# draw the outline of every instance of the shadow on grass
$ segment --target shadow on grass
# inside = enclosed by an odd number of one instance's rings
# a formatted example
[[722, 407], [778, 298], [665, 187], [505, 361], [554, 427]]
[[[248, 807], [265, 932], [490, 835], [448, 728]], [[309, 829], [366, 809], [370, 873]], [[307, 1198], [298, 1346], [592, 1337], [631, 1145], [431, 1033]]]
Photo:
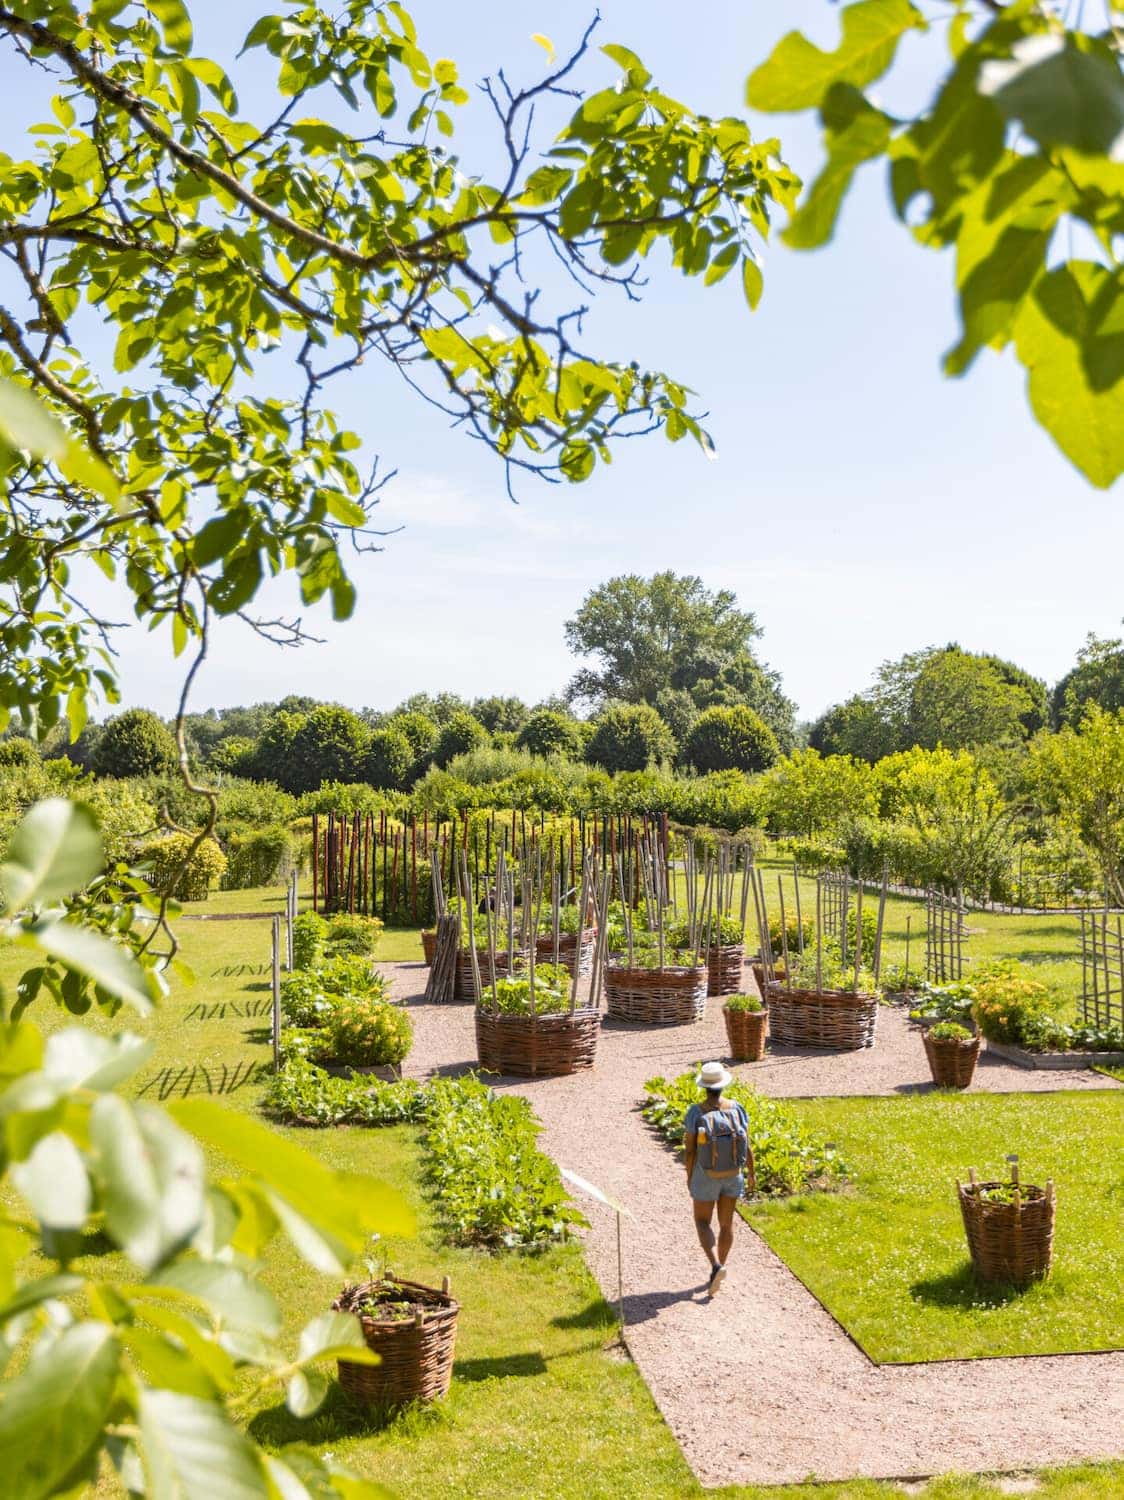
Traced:
[[562, 1329], [570, 1329], [611, 1330], [617, 1326], [617, 1312], [604, 1299], [599, 1297], [575, 1314], [557, 1317], [551, 1320], [551, 1326]]
[[982, 1309], [997, 1308], [1017, 1301], [1024, 1292], [1014, 1285], [983, 1283], [976, 1277], [970, 1261], [966, 1261], [953, 1272], [912, 1283], [909, 1294], [917, 1301], [936, 1307], [951, 1308], [974, 1313]]
[[259, 1412], [248, 1425], [250, 1436], [272, 1450], [294, 1443], [317, 1445], [381, 1430], [390, 1427], [415, 1428], [422, 1424], [435, 1425], [441, 1421], [440, 1402], [429, 1404], [416, 1403], [407, 1407], [380, 1408], [355, 1401], [334, 1382], [322, 1407], [311, 1417], [302, 1420], [295, 1417], [283, 1403]]
[[455, 1361], [453, 1379], [473, 1382], [500, 1378], [540, 1376], [547, 1373], [547, 1363], [539, 1351], [530, 1351], [511, 1355]]

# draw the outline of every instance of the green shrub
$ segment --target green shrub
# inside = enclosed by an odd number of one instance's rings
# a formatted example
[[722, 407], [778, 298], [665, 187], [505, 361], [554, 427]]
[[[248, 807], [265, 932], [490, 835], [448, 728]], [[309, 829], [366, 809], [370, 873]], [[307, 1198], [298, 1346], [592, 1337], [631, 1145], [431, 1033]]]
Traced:
[[515, 742], [517, 746], [535, 756], [546, 757], [557, 754], [568, 756], [579, 754], [580, 738], [573, 720], [559, 711], [547, 709], [539, 709], [532, 713], [520, 730]]
[[[569, 1009], [571, 976], [564, 966], [542, 963], [535, 966], [534, 1009], [537, 1014], [560, 1013]], [[531, 989], [529, 977], [523, 974], [496, 980], [495, 997], [500, 1013], [508, 1015], [531, 1015]], [[486, 978], [486, 967], [482, 970], [483, 1002], [486, 1007], [492, 1003], [492, 990]]]
[[164, 723], [148, 710], [136, 708], [127, 710], [106, 722], [93, 754], [93, 768], [98, 776], [121, 778], [166, 774], [177, 768], [179, 754], [175, 739]]
[[907, 966], [901, 961], [882, 968], [881, 975], [884, 989], [888, 992], [903, 994], [921, 991], [926, 983], [924, 972]]
[[724, 997], [723, 1008], [733, 1011], [760, 1012], [764, 1009], [764, 1005], [759, 996], [752, 994], [737, 994]]
[[774, 763], [779, 754], [779, 747], [775, 734], [758, 714], [746, 705], [709, 708], [698, 716], [688, 734], [684, 747], [684, 758], [702, 773], [733, 770], [752, 773], [761, 772]]
[[227, 865], [223, 880], [223, 888], [231, 890], [283, 884], [288, 878], [294, 866], [295, 842], [287, 828], [279, 825], [232, 834], [227, 841]]
[[383, 927], [381, 920], [356, 914], [337, 914], [329, 919], [327, 926], [327, 949], [333, 955], [371, 956], [374, 952]]
[[804, 988], [813, 989], [818, 985], [825, 991], [853, 991], [864, 994], [879, 993], [880, 986], [876, 985], [872, 971], [863, 963], [856, 974], [853, 954], [843, 961], [838, 943], [833, 938], [825, 938], [819, 948], [814, 944], [806, 945], [803, 954], [789, 950], [789, 963], [795, 982]]
[[588, 761], [612, 772], [645, 770], [648, 766], [671, 758], [675, 748], [672, 734], [654, 708], [644, 704], [628, 704], [605, 709], [596, 720], [586, 753]]
[[281, 979], [281, 1006], [284, 1019], [290, 1026], [311, 1027], [327, 1025], [333, 1010], [341, 1001], [371, 997], [382, 999], [386, 992], [386, 980], [381, 976], [373, 974], [367, 961], [363, 958], [343, 955], [327, 960], [314, 970], [296, 969]]
[[432, 762], [440, 768], [446, 767], [453, 759], [487, 743], [489, 734], [472, 715], [463, 711], [454, 712], [441, 729], [431, 753]]
[[955, 1022], [945, 1021], [934, 1025], [928, 1030], [928, 1035], [935, 1040], [971, 1041], [974, 1033], [968, 1028]]
[[330, 1012], [328, 1030], [330, 1053], [336, 1060], [356, 1066], [397, 1065], [406, 1057], [412, 1042], [412, 1027], [408, 1011], [372, 994], [364, 997], [348, 997], [339, 1001]]
[[[744, 942], [744, 931], [740, 918], [728, 915], [711, 914], [705, 923], [700, 919], [695, 943], [704, 950], [714, 946], [732, 946]], [[686, 917], [668, 926], [665, 934], [667, 943], [674, 948], [685, 950], [690, 944], [690, 924]]]
[[[778, 1196], [838, 1186], [848, 1175], [848, 1168], [833, 1146], [804, 1124], [793, 1107], [763, 1096], [736, 1079], [723, 1093], [744, 1106], [749, 1121], [749, 1140], [754, 1155], [757, 1195]], [[681, 1147], [687, 1109], [705, 1098], [695, 1082], [697, 1067], [671, 1080], [658, 1076], [645, 1082], [642, 1116], [673, 1144]]]
[[293, 922], [293, 964], [297, 971], [316, 969], [324, 959], [329, 928], [327, 921], [313, 911], [306, 911], [299, 914]]
[[205, 838], [189, 856], [194, 841], [193, 837], [184, 833], [174, 832], [144, 842], [137, 850], [138, 861], [154, 888], [182, 900], [204, 900], [211, 888], [220, 883], [228, 862], [218, 844], [211, 838]]
[[786, 943], [790, 958], [801, 949], [800, 939], [802, 934], [804, 947], [811, 943], [814, 933], [814, 920], [810, 917], [804, 918], [798, 923], [795, 914], [786, 915], [782, 938], [782, 925], [779, 912], [769, 915], [769, 932], [774, 960], [782, 963]]
[[236, 823], [258, 828], [290, 824], [296, 816], [297, 799], [271, 782], [260, 782], [230, 777], [220, 787], [218, 797], [218, 818], [220, 823]]
[[104, 779], [82, 788], [80, 797], [94, 812], [101, 830], [107, 866], [133, 861], [139, 840], [152, 834], [157, 822], [156, 807], [135, 782]]
[[415, 753], [410, 742], [402, 732], [392, 728], [383, 728], [374, 731], [370, 738], [366, 761], [366, 779], [377, 789], [402, 790], [408, 785], [411, 769], [415, 760]]
[[981, 1032], [988, 1040], [1038, 1050], [1048, 1050], [1065, 1045], [1064, 1029], [1051, 1012], [1051, 996], [1046, 986], [1032, 978], [1024, 966], [1013, 960], [1005, 960], [977, 968], [973, 974], [974, 997], [972, 1003], [972, 1014]]

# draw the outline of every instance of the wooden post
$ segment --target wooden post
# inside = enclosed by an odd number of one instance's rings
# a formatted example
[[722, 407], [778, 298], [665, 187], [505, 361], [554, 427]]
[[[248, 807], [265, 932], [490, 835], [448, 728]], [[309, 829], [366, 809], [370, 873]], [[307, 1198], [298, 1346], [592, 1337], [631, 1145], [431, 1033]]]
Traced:
[[271, 924], [272, 947], [271, 962], [272, 995], [271, 1034], [274, 1069], [279, 1071], [281, 1059], [279, 1040], [280, 1030], [280, 978], [281, 956], [281, 918], [274, 914]]
[[314, 811], [312, 817], [312, 909], [315, 914], [318, 908], [319, 822], [318, 813]]

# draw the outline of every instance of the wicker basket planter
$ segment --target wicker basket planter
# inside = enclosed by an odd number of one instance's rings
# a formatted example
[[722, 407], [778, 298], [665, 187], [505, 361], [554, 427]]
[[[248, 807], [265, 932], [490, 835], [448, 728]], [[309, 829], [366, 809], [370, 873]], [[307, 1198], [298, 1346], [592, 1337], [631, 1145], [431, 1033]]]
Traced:
[[1019, 1186], [1015, 1202], [992, 1202], [981, 1196], [981, 1192], [1010, 1184], [992, 1182], [957, 1183], [957, 1191], [973, 1267], [980, 1280], [1025, 1286], [1048, 1275], [1051, 1268], [1055, 1217], [1055, 1195], [1052, 1181], [1044, 1189], [1031, 1185]]
[[[479, 998], [475, 984], [471, 951], [463, 948], [458, 955], [456, 974], [455, 999], [475, 1001]], [[512, 962], [509, 970], [508, 955], [506, 950], [497, 953], [495, 959], [495, 976], [502, 979], [525, 965], [528, 955], [528, 949], [513, 949]], [[477, 962], [482, 986], [486, 993], [490, 984], [490, 962], [486, 951], [477, 950]]]
[[867, 1048], [874, 1045], [880, 1001], [876, 995], [843, 991], [821, 991], [789, 988], [777, 982], [767, 984], [766, 995], [770, 1020], [770, 1035], [775, 1044], [843, 1051]]
[[705, 1015], [707, 992], [707, 966], [701, 963], [696, 966], [666, 966], [662, 968], [635, 968], [610, 963], [606, 966], [604, 984], [607, 1014], [615, 1018], [652, 1025], [681, 1025], [701, 1021]]
[[478, 1059], [481, 1069], [489, 1072], [527, 1076], [563, 1076], [593, 1067], [595, 1058], [601, 1018], [598, 1010], [586, 1007], [564, 1012], [540, 1015], [496, 1014], [477, 1006], [475, 1020]]
[[706, 952], [708, 975], [708, 996], [717, 996], [740, 993], [742, 989], [742, 973], [744, 961], [744, 943], [711, 947]]
[[970, 1085], [975, 1071], [980, 1049], [980, 1038], [978, 1034], [969, 1039], [943, 1038], [934, 1039], [927, 1029], [923, 1034], [923, 1042], [933, 1081], [937, 1087], [963, 1089]]
[[[594, 926], [582, 930], [581, 938], [579, 975], [586, 976], [591, 972], [594, 947], [597, 931]], [[577, 934], [560, 934], [558, 948], [559, 962], [572, 975], [574, 971], [575, 954], [578, 948]], [[554, 959], [554, 941], [551, 933], [536, 938], [536, 963], [552, 963]]]
[[759, 1011], [734, 1010], [724, 1007], [723, 1012], [730, 1054], [734, 1061], [758, 1061], [764, 1057], [768, 1025], [768, 1012], [766, 1008]]
[[377, 1366], [338, 1361], [339, 1384], [354, 1399], [383, 1409], [396, 1408], [414, 1401], [430, 1401], [445, 1396], [451, 1383], [459, 1305], [450, 1295], [447, 1278], [440, 1290], [387, 1275], [380, 1285], [392, 1282], [403, 1300], [415, 1304], [414, 1318], [381, 1319], [356, 1310], [380, 1284], [369, 1282], [345, 1287], [333, 1304], [333, 1310], [357, 1313], [367, 1346], [381, 1357]]
[[424, 961], [427, 966], [431, 966], [435, 956], [437, 940], [436, 930], [422, 930], [421, 937], [423, 949]]
[[772, 978], [767, 978], [765, 966], [760, 961], [753, 961], [751, 965], [751, 971], [761, 996], [765, 997], [767, 985], [774, 982], [783, 982], [785, 978], [785, 971], [783, 966], [778, 966], [773, 972]]

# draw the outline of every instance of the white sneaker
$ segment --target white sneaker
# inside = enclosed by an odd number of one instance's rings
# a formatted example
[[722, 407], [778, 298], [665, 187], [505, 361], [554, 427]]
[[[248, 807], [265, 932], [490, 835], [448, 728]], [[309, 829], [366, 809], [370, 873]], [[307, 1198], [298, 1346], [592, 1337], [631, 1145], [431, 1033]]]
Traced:
[[727, 1274], [725, 1266], [718, 1265], [713, 1272], [708, 1287], [709, 1296], [713, 1298], [719, 1290]]

